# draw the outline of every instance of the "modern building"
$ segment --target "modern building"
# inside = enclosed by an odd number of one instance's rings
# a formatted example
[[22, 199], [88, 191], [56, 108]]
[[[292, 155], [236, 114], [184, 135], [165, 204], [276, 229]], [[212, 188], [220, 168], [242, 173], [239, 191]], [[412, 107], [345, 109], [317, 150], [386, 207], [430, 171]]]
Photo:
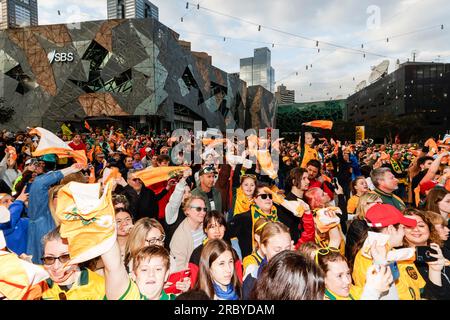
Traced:
[[369, 127], [381, 118], [386, 117], [393, 119], [401, 125], [404, 118], [411, 115], [420, 116], [421, 122], [416, 124], [418, 129], [419, 124], [426, 127], [426, 134], [430, 136], [445, 133], [450, 127], [450, 64], [446, 63], [420, 62], [407, 62], [400, 65], [398, 69], [372, 83], [363, 89], [348, 97], [346, 109], [344, 116], [346, 120], [352, 121], [359, 125], [365, 125]]
[[293, 104], [295, 101], [295, 90], [287, 90], [286, 86], [284, 86], [283, 84], [277, 87], [277, 91], [275, 93], [275, 97], [279, 105], [286, 104]]
[[148, 0], [107, 0], [107, 13], [108, 19], [123, 19], [146, 18], [151, 17], [159, 21], [159, 10], [157, 6], [156, 6]]
[[0, 50], [0, 113], [9, 115], [0, 117], [0, 128], [20, 130], [30, 126], [41, 126], [54, 130], [58, 129], [62, 121], [71, 122], [75, 127], [82, 128], [84, 119], [98, 120], [102, 119], [120, 121], [126, 126], [131, 125], [139, 129], [152, 128], [156, 130], [182, 128], [192, 128], [194, 120], [202, 121], [205, 127], [224, 129], [275, 127], [275, 118], [277, 107], [273, 94], [259, 86], [248, 87], [236, 74], [230, 74], [212, 65], [212, 58], [207, 53], [191, 51], [189, 42], [179, 40], [179, 35], [155, 19], [121, 19], [81, 22], [78, 29], [65, 24], [9, 29], [0, 32], [2, 43]]
[[37, 0], [0, 0], [0, 29], [15, 28], [19, 27], [34, 26], [38, 26], [38, 11]]
[[266, 47], [254, 49], [254, 56], [252, 57], [240, 59], [240, 78], [247, 83], [248, 86], [260, 85], [270, 92], [274, 93], [275, 87], [275, 70], [271, 66], [271, 51]]

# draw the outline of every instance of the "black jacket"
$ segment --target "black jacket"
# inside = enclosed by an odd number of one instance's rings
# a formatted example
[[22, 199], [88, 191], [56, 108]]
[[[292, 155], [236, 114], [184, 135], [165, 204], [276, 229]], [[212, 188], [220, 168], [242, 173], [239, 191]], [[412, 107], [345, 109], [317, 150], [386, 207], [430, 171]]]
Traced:
[[125, 195], [130, 203], [129, 209], [132, 214], [135, 222], [141, 218], [146, 217], [154, 218], [157, 219], [159, 210], [158, 202], [168, 191], [165, 189], [157, 195], [151, 190], [143, 186], [139, 194], [130, 186], [128, 185], [124, 187], [117, 186], [116, 193]]

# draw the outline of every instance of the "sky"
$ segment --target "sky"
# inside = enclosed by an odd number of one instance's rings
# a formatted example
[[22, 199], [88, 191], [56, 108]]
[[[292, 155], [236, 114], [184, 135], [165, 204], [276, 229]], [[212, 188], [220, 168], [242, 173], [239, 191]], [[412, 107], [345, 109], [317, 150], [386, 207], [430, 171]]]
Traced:
[[[450, 1], [446, 0], [267, 0], [192, 0], [186, 10], [186, 0], [152, 0], [159, 8], [159, 20], [180, 34], [180, 39], [190, 41], [193, 51], [203, 51], [212, 56], [213, 65], [230, 73], [239, 72], [239, 59], [252, 56], [254, 48], [267, 47], [271, 50], [272, 66], [275, 70], [276, 86], [283, 84], [289, 89], [294, 90], [296, 103], [345, 98], [354, 93], [358, 83], [369, 78], [371, 68], [389, 59], [389, 73], [395, 70], [397, 59], [402, 63], [411, 60], [415, 51], [416, 61], [450, 62]], [[107, 19], [106, 0], [38, 0], [39, 25]]]

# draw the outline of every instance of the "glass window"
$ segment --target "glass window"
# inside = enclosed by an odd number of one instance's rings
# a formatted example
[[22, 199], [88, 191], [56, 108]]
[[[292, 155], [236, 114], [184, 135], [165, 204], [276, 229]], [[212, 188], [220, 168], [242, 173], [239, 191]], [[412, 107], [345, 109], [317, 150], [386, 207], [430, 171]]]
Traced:
[[30, 11], [26, 8], [20, 5], [15, 4], [15, 15], [16, 25], [21, 26], [29, 26], [31, 23], [31, 16]]

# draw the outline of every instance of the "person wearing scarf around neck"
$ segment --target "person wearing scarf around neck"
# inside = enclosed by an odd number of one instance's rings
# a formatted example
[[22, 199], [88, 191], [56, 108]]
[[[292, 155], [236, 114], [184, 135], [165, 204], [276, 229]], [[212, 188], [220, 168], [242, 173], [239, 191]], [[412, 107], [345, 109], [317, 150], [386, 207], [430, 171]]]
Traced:
[[247, 275], [243, 284], [243, 299], [248, 300], [252, 290], [263, 269], [274, 256], [281, 251], [290, 250], [294, 250], [294, 243], [290, 236], [289, 229], [283, 223], [270, 221], [261, 225], [262, 230], [259, 241], [260, 246], [263, 259], [257, 268], [253, 268], [253, 270], [248, 270], [247, 272], [251, 271], [251, 273]]
[[[239, 181], [240, 182], [239, 186], [234, 190], [233, 195], [231, 210], [232, 216], [244, 213], [250, 210], [250, 207], [253, 202], [253, 195], [255, 191], [257, 180], [256, 175], [250, 174], [244, 174], [240, 176]], [[234, 184], [236, 179], [233, 179], [233, 184]], [[237, 175], [235, 172], [235, 176]]]
[[239, 300], [241, 297], [241, 284], [238, 278], [237, 271], [235, 267], [235, 262], [237, 257], [230, 245], [225, 241], [218, 239], [214, 239], [207, 242], [202, 251], [199, 268], [199, 275], [194, 290], [203, 290], [211, 299], [218, 300]]
[[259, 218], [263, 217], [271, 221], [278, 221], [277, 209], [274, 205], [272, 199], [272, 195], [267, 193], [263, 188], [268, 188], [268, 185], [263, 183], [257, 183], [253, 197], [254, 204], [252, 204], [247, 212], [234, 216], [229, 222], [226, 238], [233, 240], [237, 238], [239, 247], [243, 257], [250, 255], [256, 247], [256, 243], [253, 232], [254, 230], [254, 225]]

